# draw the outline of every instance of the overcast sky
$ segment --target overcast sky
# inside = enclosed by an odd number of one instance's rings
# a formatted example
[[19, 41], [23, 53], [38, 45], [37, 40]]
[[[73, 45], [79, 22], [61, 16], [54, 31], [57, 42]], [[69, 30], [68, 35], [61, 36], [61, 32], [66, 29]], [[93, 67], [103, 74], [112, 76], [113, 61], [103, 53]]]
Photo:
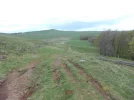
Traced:
[[51, 29], [70, 30], [75, 30], [79, 31], [80, 30], [97, 30], [112, 29], [125, 30], [129, 30], [134, 29], [134, 5], [133, 0], [0, 0], [0, 32], [20, 32], [27, 31]]

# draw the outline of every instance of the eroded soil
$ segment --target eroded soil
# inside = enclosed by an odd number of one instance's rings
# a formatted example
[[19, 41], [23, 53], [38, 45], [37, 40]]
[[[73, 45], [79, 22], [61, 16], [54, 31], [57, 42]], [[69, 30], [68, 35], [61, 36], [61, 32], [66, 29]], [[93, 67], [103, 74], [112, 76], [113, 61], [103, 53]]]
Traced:
[[31, 75], [34, 67], [38, 66], [36, 65], [41, 61], [37, 60], [35, 61], [29, 62], [27, 65], [17, 71], [15, 71], [11, 73], [10, 72], [6, 80], [1, 83], [0, 88], [0, 100], [26, 100], [27, 97], [25, 96], [24, 95], [28, 93], [31, 81], [30, 78]]

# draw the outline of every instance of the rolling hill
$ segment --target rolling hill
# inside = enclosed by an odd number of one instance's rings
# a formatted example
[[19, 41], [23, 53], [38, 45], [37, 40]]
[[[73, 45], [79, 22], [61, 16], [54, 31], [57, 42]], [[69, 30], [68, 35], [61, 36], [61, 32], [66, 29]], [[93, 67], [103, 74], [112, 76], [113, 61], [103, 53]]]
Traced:
[[18, 37], [22, 37], [30, 39], [46, 39], [57, 38], [61, 37], [62, 38], [66, 38], [79, 39], [80, 35], [95, 35], [95, 36], [101, 33], [98, 31], [63, 31], [52, 29], [50, 30], [46, 30], [36, 31], [28, 32], [11, 34], [14, 35]]
[[[85, 40], [84, 41], [80, 40], [80, 35], [96, 36], [101, 32], [94, 31], [78, 32], [70, 31], [48, 30], [44, 30], [40, 31], [37, 31], [21, 33], [7, 34], [0, 34], [0, 55], [5, 54], [7, 57], [3, 60], [0, 61], [0, 99], [3, 100], [63, 100], [134, 100], [134, 87], [133, 89], [134, 83], [134, 67], [123, 65], [119, 65], [112, 62], [105, 61], [97, 59], [97, 57], [101, 57], [98, 52], [96, 47], [91, 44]], [[117, 60], [117, 58], [109, 57], [109, 59]]]

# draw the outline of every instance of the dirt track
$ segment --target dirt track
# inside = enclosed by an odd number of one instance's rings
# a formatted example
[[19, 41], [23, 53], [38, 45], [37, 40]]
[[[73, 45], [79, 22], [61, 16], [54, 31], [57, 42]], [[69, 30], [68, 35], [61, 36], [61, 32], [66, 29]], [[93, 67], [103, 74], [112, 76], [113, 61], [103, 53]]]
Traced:
[[112, 98], [110, 94], [109, 94], [104, 90], [103, 89], [101, 85], [89, 75], [77, 64], [72, 62], [71, 60], [67, 60], [75, 66], [73, 67], [75, 67], [79, 70], [79, 74], [83, 75], [87, 80], [87, 82], [91, 82], [93, 87], [96, 88], [97, 91], [103, 96], [105, 100], [111, 100]]
[[[77, 67], [76, 68], [79, 72], [80, 75], [84, 77], [87, 81], [88, 82], [90, 82], [95, 89], [102, 95], [105, 100], [110, 100], [114, 97], [110, 97], [112, 96], [108, 93], [106, 92], [108, 91], [103, 90], [102, 86], [95, 80], [90, 76], [82, 69], [81, 68], [79, 65], [74, 63], [70, 60], [67, 60], [75, 66], [73, 67]], [[62, 70], [64, 73], [65, 74], [71, 79], [70, 81], [71, 83], [75, 83], [78, 82], [73, 76], [71, 71], [65, 66], [67, 65], [61, 64], [63, 63], [59, 60], [56, 60], [54, 64], [55, 67], [61, 66]], [[53, 70], [53, 79], [56, 80], [57, 80], [57, 77], [55, 76], [59, 76], [56, 70], [57, 69]]]
[[33, 61], [29, 63], [25, 66], [24, 65], [23, 69], [19, 69], [18, 71], [13, 72], [8, 75], [7, 80], [5, 80], [5, 81], [1, 83], [0, 88], [0, 100], [26, 100], [27, 97], [25, 96], [24, 95], [30, 90], [28, 89], [31, 81], [30, 78], [31, 75], [34, 67], [37, 67], [35, 66], [39, 63], [39, 59], [38, 61], [36, 60], [37, 61]]

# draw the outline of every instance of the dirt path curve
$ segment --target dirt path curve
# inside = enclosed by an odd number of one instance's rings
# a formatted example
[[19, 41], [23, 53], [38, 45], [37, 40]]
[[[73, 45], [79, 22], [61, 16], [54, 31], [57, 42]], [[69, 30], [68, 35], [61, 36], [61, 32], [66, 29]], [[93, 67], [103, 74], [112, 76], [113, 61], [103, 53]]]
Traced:
[[17, 71], [13, 72], [9, 74], [7, 80], [0, 85], [0, 100], [26, 100], [26, 98], [23, 98], [24, 96], [29, 90], [28, 88], [29, 88], [31, 82], [30, 77], [32, 73], [33, 68], [37, 66], [37, 64], [41, 61], [37, 60], [35, 61], [33, 61], [29, 63], [24, 67], [20, 69]]

